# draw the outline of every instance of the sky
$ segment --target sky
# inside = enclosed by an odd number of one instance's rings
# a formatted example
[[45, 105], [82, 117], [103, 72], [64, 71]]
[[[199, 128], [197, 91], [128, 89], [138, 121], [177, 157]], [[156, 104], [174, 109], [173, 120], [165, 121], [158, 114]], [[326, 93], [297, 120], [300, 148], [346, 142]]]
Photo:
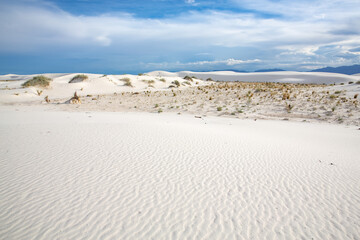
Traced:
[[270, 0], [151, 0], [144, 1], [127, 0], [0, 0], [0, 74], [65, 73], [69, 72], [114, 74], [150, 72], [155, 70], [178, 71], [187, 70], [198, 71], [227, 70], [250, 71], [275, 68], [284, 70], [305, 71], [328, 66], [335, 67], [360, 63], [360, 0], [304, 0], [300, 1]]

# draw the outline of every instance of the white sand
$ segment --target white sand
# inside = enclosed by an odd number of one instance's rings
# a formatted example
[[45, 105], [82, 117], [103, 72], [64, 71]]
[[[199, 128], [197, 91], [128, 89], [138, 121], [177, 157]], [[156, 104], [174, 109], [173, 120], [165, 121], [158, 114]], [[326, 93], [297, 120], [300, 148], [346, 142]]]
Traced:
[[50, 112], [35, 108], [13, 107], [0, 107], [0, 239], [232, 239], [358, 239], [360, 235], [360, 173], [359, 154], [360, 132], [357, 128], [324, 124], [271, 121], [256, 121], [211, 117], [200, 119], [187, 115], [138, 113], [89, 113]]
[[[44, 96], [48, 96], [52, 99], [58, 99], [69, 98], [73, 95], [75, 91], [81, 96], [103, 94], [112, 94], [116, 92], [132, 92], [162, 90], [167, 90], [174, 80], [178, 80], [181, 84], [180, 88], [186, 88], [190, 86], [198, 86], [207, 85], [210, 83], [202, 80], [210, 79], [222, 81], [264, 82], [297, 83], [331, 84], [334, 83], [338, 84], [359, 81], [359, 77], [354, 75], [348, 75], [332, 73], [302, 72], [286, 72], [246, 73], [239, 73], [227, 71], [211, 72], [194, 72], [186, 71], [173, 73], [162, 71], [154, 71], [141, 76], [133, 75], [117, 75], [85, 74], [90, 78], [83, 82], [73, 83], [68, 82], [79, 73], [65, 74], [41, 74], [53, 79], [49, 88], [43, 88], [38, 87], [22, 88], [21, 84], [39, 74], [29, 75], [13, 75], [15, 74], [0, 75], [0, 103], [13, 103], [39, 101], [43, 100]], [[123, 78], [129, 78], [133, 87], [124, 86]], [[183, 79], [184, 76], [194, 76], [198, 78], [191, 82]], [[37, 90], [43, 90], [42, 96], [38, 96]], [[148, 81], [155, 81], [149, 85]], [[185, 84], [186, 81], [189, 85]]]
[[350, 81], [356, 81], [360, 80], [358, 76], [333, 73], [319, 72], [294, 72], [290, 71], [272, 72], [240, 73], [229, 71], [203, 72], [198, 72], [184, 71], [176, 73], [170, 73], [162, 71], [155, 71], [153, 72], [147, 73], [152, 76], [178, 76], [183, 77], [187, 75], [192, 76], [205, 80], [208, 78], [218, 81], [232, 81], [255, 82], [268, 82], [291, 83], [299, 83], [308, 84], [306, 83], [321, 84], [346, 83]]
[[[75, 91], [81, 96], [104, 94], [112, 94], [116, 92], [134, 92], [160, 90], [168, 90], [168, 87], [176, 80], [181, 83], [180, 88], [185, 88], [192, 85], [196, 85], [199, 86], [209, 84], [196, 78], [193, 82], [189, 82], [178, 76], [168, 77], [165, 79], [161, 79], [161, 77], [146, 75], [141, 76], [133, 75], [113, 75], [91, 74], [85, 73], [88, 79], [82, 82], [74, 83], [69, 83], [70, 80], [80, 73], [73, 73], [71, 74], [41, 74], [52, 79], [50, 86], [46, 88], [38, 87], [33, 87], [23, 88], [21, 85], [28, 80], [40, 74], [31, 75], [4, 75], [0, 76], [0, 103], [8, 103], [29, 102], [43, 100], [44, 96], [48, 96], [52, 99], [60, 99], [72, 97]], [[132, 87], [126, 86], [122, 79], [129, 78], [132, 85]], [[37, 95], [37, 90], [43, 90], [41, 96]], [[150, 85], [148, 81], [154, 81]], [[187, 81], [190, 85], [183, 83]]]

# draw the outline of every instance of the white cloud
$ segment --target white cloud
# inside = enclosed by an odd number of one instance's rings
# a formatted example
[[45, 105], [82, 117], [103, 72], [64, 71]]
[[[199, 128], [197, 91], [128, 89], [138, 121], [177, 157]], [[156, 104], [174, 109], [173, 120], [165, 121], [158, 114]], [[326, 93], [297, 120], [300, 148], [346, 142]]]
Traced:
[[[246, 63], [255, 63], [260, 59], [264, 60], [266, 51], [272, 50], [277, 54], [269, 54], [266, 58], [277, 57], [278, 62], [283, 57], [293, 56], [294, 61], [311, 58], [324, 62], [331, 58], [329, 54], [346, 53], [350, 49], [360, 45], [360, 25], [360, 17], [357, 11], [360, 7], [359, 1], [345, 0], [340, 5], [338, 0], [321, 1], [317, 0], [314, 4], [309, 1], [293, 2], [282, 0], [278, 1], [258, 0], [243, 0], [238, 2], [248, 8], [261, 12], [279, 14], [283, 17], [263, 18], [257, 14], [211, 11], [199, 12], [193, 11], [171, 18], [151, 19], [137, 18], [126, 13], [116, 15], [80, 16], [73, 15], [60, 9], [55, 6], [43, 4], [31, 4], [1, 3], [0, 10], [0, 52], [12, 53], [17, 52], [37, 52], [47, 48], [61, 48], [70, 50], [86, 47], [92, 51], [101, 51], [105, 48], [117, 53], [126, 51], [135, 53], [144, 54], [140, 51], [146, 51], [149, 56], [180, 54], [185, 50], [194, 56], [200, 51], [207, 52], [211, 49], [216, 48], [232, 49], [242, 47], [244, 52], [235, 52], [224, 57], [215, 56], [215, 59], [228, 59], [217, 61], [188, 61], [193, 65], [223, 64], [230, 66]], [[341, 48], [332, 47], [333, 53], [326, 52], [326, 56], [322, 58], [319, 49], [328, 46], [341, 46]], [[245, 58], [241, 55], [254, 60], [238, 60], [234, 58]], [[195, 0], [186, 0], [190, 4], [195, 4]], [[356, 52], [351, 54], [359, 56]]]
[[228, 66], [240, 65], [242, 64], [249, 63], [253, 63], [260, 62], [262, 61], [258, 59], [250, 60], [242, 60], [230, 58], [229, 59], [223, 60], [208, 61], [204, 61], [190, 62], [183, 65], [211, 65], [220, 64], [224, 64]]
[[218, 66], [220, 67], [241, 65], [253, 63], [258, 63], [262, 62], [261, 60], [257, 59], [248, 60], [244, 60], [229, 58], [230, 59], [223, 60], [205, 61], [185, 62], [178, 62], [180, 61], [174, 62], [150, 63], [146, 64], [146, 65], [150, 67], [161, 68], [167, 68], [171, 66], [171, 67], [176, 68], [180, 68], [197, 67], [195, 68], [202, 67], [207, 67]]

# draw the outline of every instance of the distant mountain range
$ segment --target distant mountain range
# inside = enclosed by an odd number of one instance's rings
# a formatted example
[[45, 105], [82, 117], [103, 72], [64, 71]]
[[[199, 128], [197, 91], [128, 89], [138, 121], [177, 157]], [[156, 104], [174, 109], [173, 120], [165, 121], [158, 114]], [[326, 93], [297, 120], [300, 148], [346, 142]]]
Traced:
[[351, 65], [353, 66], [349, 66], [331, 67], [327, 67], [313, 70], [310, 72], [322, 72], [339, 73], [346, 74], [350, 75], [360, 73], [360, 65]]

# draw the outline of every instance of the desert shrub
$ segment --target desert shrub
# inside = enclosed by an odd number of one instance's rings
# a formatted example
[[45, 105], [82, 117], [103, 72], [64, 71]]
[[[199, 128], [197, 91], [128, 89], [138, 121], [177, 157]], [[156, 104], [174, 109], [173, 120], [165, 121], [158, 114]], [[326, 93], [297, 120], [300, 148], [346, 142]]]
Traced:
[[184, 79], [186, 80], [193, 81], [192, 77], [188, 76], [185, 76]]
[[217, 111], [222, 111], [222, 107], [218, 106], [220, 107], [217, 107]]
[[213, 81], [213, 79], [211, 78], [207, 78], [206, 81]]
[[360, 81], [357, 81], [356, 84], [360, 84]]
[[158, 80], [165, 83], [167, 81], [163, 78], [161, 78]]
[[83, 74], [80, 74], [75, 76], [68, 82], [71, 83], [76, 83], [86, 81], [84, 80], [88, 79], [88, 76]]
[[175, 84], [178, 88], [180, 86], [180, 82], [177, 80], [173, 81], [172, 84]]
[[153, 84], [156, 82], [153, 80], [144, 80], [142, 81], [148, 84]]
[[158, 110], [158, 113], [164, 112], [163, 111], [160, 107]]
[[124, 82], [124, 86], [134, 87], [133, 86], [131, 82], [130, 78], [122, 78], [124, 79], [119, 79]]
[[45, 87], [49, 86], [52, 79], [50, 78], [44, 77], [46, 76], [38, 75], [40, 76], [36, 76], [22, 84], [23, 87], [27, 87], [36, 86]]
[[340, 92], [342, 91], [336, 91], [333, 93], [338, 94], [342, 93]]
[[290, 104], [286, 104], [286, 109], [288, 113], [290, 113], [294, 106]]

